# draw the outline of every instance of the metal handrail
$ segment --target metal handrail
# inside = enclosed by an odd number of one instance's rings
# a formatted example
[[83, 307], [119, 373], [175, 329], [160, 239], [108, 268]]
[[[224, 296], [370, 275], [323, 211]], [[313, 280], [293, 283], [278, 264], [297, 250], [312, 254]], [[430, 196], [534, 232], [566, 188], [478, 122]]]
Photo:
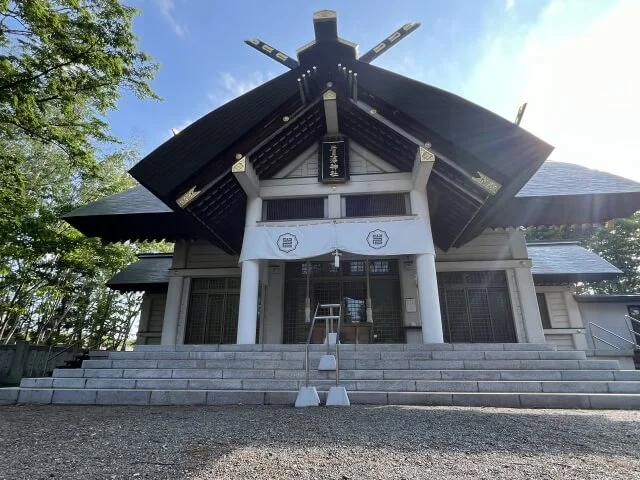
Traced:
[[313, 320], [312, 320], [306, 344], [305, 345], [305, 386], [308, 387], [309, 385], [309, 346], [312, 336], [314, 328], [318, 310], [320, 304], [318, 302], [314, 315]]
[[[631, 335], [632, 340], [634, 338], [637, 340], [638, 336], [640, 336], [640, 333], [636, 332], [633, 328], [633, 324], [626, 324], [627, 327]], [[631, 321], [631, 322], [635, 322], [636, 324], [640, 325], [640, 320], [639, 320], [628, 315], [625, 315], [625, 318]], [[637, 344], [637, 342], [636, 343], [636, 347], [640, 349], [640, 345]]]
[[339, 386], [340, 380], [340, 334], [342, 317], [343, 313], [343, 310], [340, 306], [340, 313], [338, 317], [335, 348], [336, 350], [336, 386]]
[[630, 320], [630, 323], [625, 323], [629, 331], [631, 338], [635, 341], [634, 346], [635, 344], [635, 349], [640, 349], [640, 345], [638, 343], [638, 338], [640, 337], [640, 333], [637, 332], [633, 327], [633, 322], [639, 325], [640, 325], [640, 320], [634, 318], [629, 315], [625, 315], [626, 319]]
[[[640, 346], [636, 343], [631, 341], [593, 322], [588, 323], [590, 331], [592, 338], [597, 339], [611, 346], [611, 344], [594, 335], [591, 331], [591, 326], [595, 327], [612, 335], [637, 348]], [[616, 347], [617, 349], [621, 349], [620, 347]]]
[[640, 320], [639, 320], [628, 315], [625, 315], [625, 319], [626, 318], [640, 325]]
[[[622, 350], [620, 347], [614, 344], [610, 343], [603, 339], [597, 336], [592, 334], [592, 338], [596, 339], [616, 349], [621, 350]], [[594, 341], [594, 345], [595, 347], [595, 343]]]
[[42, 374], [43, 376], [46, 374], [47, 368], [50, 362], [59, 356], [65, 353], [71, 349], [80, 346], [80, 342], [76, 342], [76, 343], [68, 346], [54, 355], [53, 356], [49, 356], [53, 347], [54, 346], [49, 347], [48, 357], [45, 363]]

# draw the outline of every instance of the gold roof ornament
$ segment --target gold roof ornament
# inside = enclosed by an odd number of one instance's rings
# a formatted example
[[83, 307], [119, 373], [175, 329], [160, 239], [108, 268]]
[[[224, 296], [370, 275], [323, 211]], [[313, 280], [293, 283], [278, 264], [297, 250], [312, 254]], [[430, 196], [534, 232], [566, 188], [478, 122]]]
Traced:
[[196, 189], [194, 185], [191, 189], [186, 192], [176, 199], [176, 203], [182, 208], [184, 208], [198, 196], [202, 192]]
[[232, 173], [241, 173], [246, 171], [246, 156], [242, 156], [238, 161], [233, 164], [232, 169]]
[[477, 171], [475, 176], [471, 178], [472, 181], [484, 189], [492, 195], [496, 195], [500, 189], [502, 185], [485, 174], [479, 171]]
[[430, 151], [426, 148], [421, 146], [419, 147], [420, 153], [420, 161], [423, 162], [435, 162], [435, 155]]

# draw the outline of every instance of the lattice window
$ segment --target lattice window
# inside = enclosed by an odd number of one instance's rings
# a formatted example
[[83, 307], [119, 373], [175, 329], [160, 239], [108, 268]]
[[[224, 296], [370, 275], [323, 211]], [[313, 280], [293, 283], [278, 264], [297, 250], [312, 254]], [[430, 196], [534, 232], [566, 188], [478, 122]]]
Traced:
[[268, 221], [307, 219], [320, 219], [325, 218], [325, 197], [308, 197], [310, 198], [277, 199], [265, 200], [263, 203], [263, 220]]
[[345, 197], [345, 217], [351, 217], [386, 216], [403, 215], [407, 215], [407, 198], [405, 194], [380, 194], [376, 195], [357, 195]]
[[192, 280], [190, 299], [185, 336], [185, 344], [206, 344], [235, 343], [237, 335], [237, 330], [239, 303], [240, 277], [221, 278], [196, 278]]
[[483, 272], [455, 272], [439, 273], [438, 278], [440, 303], [445, 341], [450, 342], [516, 342], [515, 331], [505, 271], [485, 271]]

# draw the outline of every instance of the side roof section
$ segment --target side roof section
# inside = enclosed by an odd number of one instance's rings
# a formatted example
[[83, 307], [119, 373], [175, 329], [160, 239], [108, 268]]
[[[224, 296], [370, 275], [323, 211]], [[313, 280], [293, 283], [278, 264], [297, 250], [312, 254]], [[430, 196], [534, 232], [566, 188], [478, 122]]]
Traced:
[[595, 253], [581, 246], [579, 242], [536, 242], [527, 244], [529, 256], [532, 261], [532, 274], [536, 282], [585, 282], [616, 279], [622, 272], [617, 268]]

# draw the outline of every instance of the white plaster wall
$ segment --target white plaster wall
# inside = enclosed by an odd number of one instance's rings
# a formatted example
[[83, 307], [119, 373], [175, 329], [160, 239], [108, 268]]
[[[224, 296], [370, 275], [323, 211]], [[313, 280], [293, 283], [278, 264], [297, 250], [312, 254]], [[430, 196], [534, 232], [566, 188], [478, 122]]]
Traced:
[[[515, 231], [499, 231], [487, 230], [479, 236], [463, 246], [459, 248], [451, 248], [446, 253], [436, 248], [436, 262], [469, 261], [490, 261], [512, 259], [514, 258], [512, 247], [512, 237], [519, 234]], [[522, 258], [527, 258], [526, 254]]]
[[152, 345], [160, 343], [166, 300], [166, 294], [145, 294], [143, 298], [143, 304], [141, 310], [141, 316], [139, 324], [138, 334], [136, 343], [142, 345]]
[[593, 334], [621, 348], [626, 349], [632, 348], [631, 345], [603, 331], [598, 332], [597, 328], [592, 327], [590, 332], [587, 323], [592, 322], [605, 328], [630, 341], [633, 340], [629, 331], [625, 318], [628, 312], [626, 303], [578, 303], [579, 308], [586, 328], [587, 342], [590, 349], [610, 349], [611, 347], [601, 342], [596, 340], [594, 345]]
[[[350, 139], [349, 144], [349, 171], [350, 175], [359, 175], [397, 172], [398, 169]], [[314, 146], [306, 151], [275, 175], [273, 178], [318, 178], [318, 147]]]
[[581, 313], [573, 297], [574, 286], [565, 285], [560, 286], [536, 286], [536, 293], [544, 293], [548, 309], [551, 328], [544, 331], [545, 338], [548, 343], [555, 343], [559, 350], [587, 350], [587, 339]]
[[549, 312], [550, 321], [552, 328], [570, 328], [568, 312], [563, 293], [562, 291], [558, 292], [552, 292], [546, 292], [545, 295]]
[[545, 330], [545, 338], [548, 343], [552, 343], [557, 345], [558, 350], [576, 350], [575, 345], [574, 338], [573, 334], [567, 333], [554, 333], [549, 330]]
[[176, 245], [176, 251], [180, 248], [184, 248], [185, 252], [186, 260], [185, 268], [191, 269], [196, 268], [229, 268], [238, 267], [238, 256], [229, 255], [219, 248], [206, 241], [199, 241], [197, 242], [181, 242]]

